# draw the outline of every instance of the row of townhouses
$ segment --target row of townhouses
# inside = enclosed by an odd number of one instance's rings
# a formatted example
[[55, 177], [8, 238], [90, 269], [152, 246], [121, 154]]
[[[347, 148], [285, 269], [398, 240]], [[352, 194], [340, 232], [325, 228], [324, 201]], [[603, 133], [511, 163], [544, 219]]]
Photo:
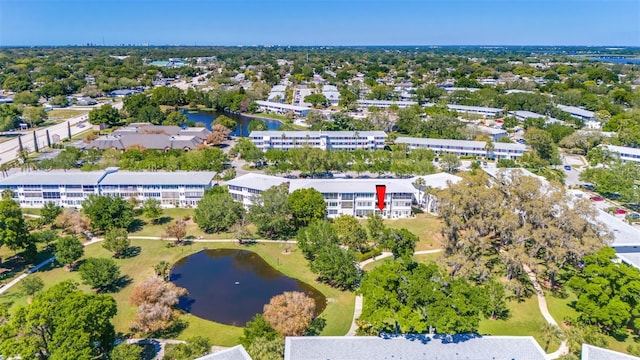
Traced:
[[160, 201], [163, 207], [194, 207], [203, 196], [205, 191], [211, 187], [215, 172], [139, 172], [121, 171], [117, 168], [110, 168], [103, 171], [84, 172], [76, 171], [41, 171], [23, 172], [15, 174], [0, 180], [0, 191], [9, 190], [13, 192], [15, 200], [19, 202], [20, 206], [27, 208], [39, 208], [48, 202], [64, 207], [81, 207], [83, 201], [90, 195], [104, 195], [119, 196], [126, 199], [134, 198], [142, 202], [152, 198]]
[[519, 159], [527, 150], [527, 146], [519, 143], [508, 143], [494, 142], [489, 146], [487, 142], [477, 141], [425, 138], [399, 137], [395, 140], [395, 144], [406, 144], [410, 150], [415, 149], [429, 149], [433, 151], [438, 155], [445, 153], [452, 153], [461, 156], [471, 156], [484, 157], [494, 159]]
[[375, 150], [384, 149], [385, 145], [386, 133], [382, 131], [252, 131], [249, 136], [254, 144], [260, 149], [264, 151], [271, 149], [289, 150], [290, 149], [306, 147], [318, 148], [324, 150], [343, 150], [352, 151], [360, 149], [365, 150]]
[[[403, 218], [410, 217], [412, 205], [417, 205], [429, 212], [437, 212], [437, 199], [432, 195], [425, 192], [425, 188], [442, 189], [461, 180], [459, 177], [445, 173], [441, 173], [405, 179], [292, 179], [253, 173], [249, 173], [227, 182], [231, 196], [246, 207], [253, 204], [260, 193], [272, 187], [287, 183], [290, 192], [300, 189], [313, 188], [322, 194], [327, 206], [327, 217], [334, 218], [343, 215], [350, 215], [358, 217], [365, 217], [370, 214], [377, 213], [386, 218]], [[376, 185], [384, 185], [386, 190], [384, 200], [385, 206], [383, 210], [379, 210], [376, 189]]]
[[640, 149], [636, 148], [627, 147], [611, 145], [599, 145], [604, 149], [608, 150], [610, 154], [616, 155], [622, 163], [629, 162], [635, 162], [640, 163]]

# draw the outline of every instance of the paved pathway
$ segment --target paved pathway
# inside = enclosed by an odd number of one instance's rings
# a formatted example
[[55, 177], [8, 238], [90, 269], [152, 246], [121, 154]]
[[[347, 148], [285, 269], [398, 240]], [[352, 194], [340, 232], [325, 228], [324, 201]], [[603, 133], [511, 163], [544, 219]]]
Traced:
[[187, 342], [182, 340], [166, 339], [144, 338], [134, 338], [130, 339], [126, 339], [128, 344], [143, 344], [141, 345], [149, 344], [154, 345], [156, 353], [153, 359], [156, 360], [161, 360], [164, 358], [165, 350], [165, 346], [168, 344], [184, 344]]
[[[548, 323], [558, 328], [558, 324], [549, 312], [543, 290], [539, 283], [535, 274], [527, 265], [523, 264], [522, 266], [534, 287], [536, 291], [540, 312]], [[560, 345], [559, 349], [551, 354], [547, 354], [546, 357], [548, 359], [556, 359], [564, 355], [568, 354], [569, 350], [567, 340], [563, 340]]]
[[356, 323], [357, 319], [361, 316], [363, 303], [363, 296], [358, 294], [355, 298], [355, 304], [353, 317], [351, 326], [349, 330], [345, 336], [354, 336], [356, 335], [356, 331], [358, 327]]

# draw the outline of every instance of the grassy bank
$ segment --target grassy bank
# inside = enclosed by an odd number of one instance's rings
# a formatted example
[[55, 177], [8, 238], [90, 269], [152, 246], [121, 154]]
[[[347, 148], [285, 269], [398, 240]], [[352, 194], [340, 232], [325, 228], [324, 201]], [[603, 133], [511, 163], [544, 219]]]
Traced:
[[[162, 260], [174, 263], [181, 258], [205, 248], [241, 248], [237, 243], [199, 243], [178, 247], [167, 247], [167, 242], [156, 240], [132, 240], [132, 247], [139, 248], [140, 252], [136, 257], [115, 260], [120, 267], [122, 274], [128, 276], [131, 280], [130, 284], [111, 295], [116, 299], [118, 306], [118, 313], [113, 320], [116, 331], [124, 335], [130, 333], [129, 326], [136, 313], [136, 308], [129, 303], [129, 298], [134, 286], [153, 274], [153, 266]], [[348, 331], [353, 313], [354, 301], [354, 293], [337, 290], [315, 281], [315, 275], [308, 269], [307, 262], [295, 246], [289, 254], [283, 255], [285, 244], [268, 243], [241, 247], [255, 252], [265, 259], [270, 265], [289, 276], [294, 277], [314, 286], [328, 298], [327, 309], [320, 315], [327, 321], [321, 335], [343, 335]], [[209, 337], [215, 345], [228, 346], [237, 344], [238, 338], [242, 333], [242, 328], [215, 323], [187, 314], [182, 314], [181, 319], [189, 325], [175, 337], [185, 339], [197, 335]], [[45, 288], [64, 280], [71, 279], [80, 283], [79, 273], [66, 271], [62, 267], [52, 265], [36, 273], [45, 281]], [[12, 308], [26, 304], [26, 298], [18, 286], [11, 289], [0, 298], [1, 303], [13, 303]], [[85, 247], [85, 257], [111, 257], [111, 254], [98, 243]], [[88, 292], [92, 291], [86, 286], [81, 284], [81, 289]]]

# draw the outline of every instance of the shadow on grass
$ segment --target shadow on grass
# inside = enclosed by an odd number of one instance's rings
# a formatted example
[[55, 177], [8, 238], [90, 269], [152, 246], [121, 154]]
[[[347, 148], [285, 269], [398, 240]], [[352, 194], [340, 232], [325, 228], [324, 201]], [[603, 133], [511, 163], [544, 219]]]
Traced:
[[173, 219], [173, 217], [168, 216], [165, 216], [158, 218], [153, 221], [152, 222], [153, 225], [164, 225], [172, 221]]
[[131, 223], [127, 229], [128, 232], [136, 232], [142, 230], [142, 229], [146, 224], [147, 223], [143, 220], [138, 218], [135, 218]]
[[174, 339], [178, 337], [190, 324], [186, 321], [181, 319], [177, 319], [168, 329], [162, 331], [158, 331], [148, 334], [148, 337], [153, 338], [157, 338]]
[[53, 255], [53, 247], [48, 247], [34, 255], [24, 251], [11, 256], [5, 259], [0, 258], [0, 287], [4, 282], [8, 282], [11, 279], [36, 265], [52, 257]]
[[118, 258], [124, 259], [125, 258], [132, 258], [138, 256], [141, 252], [141, 247], [139, 246], [131, 246], [125, 250]]

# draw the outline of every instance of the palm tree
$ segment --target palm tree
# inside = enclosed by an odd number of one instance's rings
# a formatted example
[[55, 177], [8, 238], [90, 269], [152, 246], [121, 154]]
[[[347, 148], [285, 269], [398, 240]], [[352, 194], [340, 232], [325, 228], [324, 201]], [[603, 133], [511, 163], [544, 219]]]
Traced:
[[154, 272], [155, 272], [157, 276], [161, 277], [163, 280], [167, 280], [171, 267], [170, 263], [166, 261], [162, 261], [160, 262], [154, 266]]
[[490, 138], [486, 143], [484, 148], [486, 152], [486, 157], [487, 159], [492, 158], [494, 157], [493, 152], [495, 148], [493, 141]]
[[547, 351], [549, 346], [551, 342], [560, 340], [564, 338], [564, 335], [562, 331], [558, 326], [546, 322], [540, 329], [541, 334], [545, 340], [545, 352]]
[[18, 161], [19, 159], [21, 169], [24, 170], [31, 171], [29, 170], [35, 169], [35, 163], [32, 158], [30, 158], [29, 154], [29, 150], [28, 148], [24, 148], [18, 152]]

